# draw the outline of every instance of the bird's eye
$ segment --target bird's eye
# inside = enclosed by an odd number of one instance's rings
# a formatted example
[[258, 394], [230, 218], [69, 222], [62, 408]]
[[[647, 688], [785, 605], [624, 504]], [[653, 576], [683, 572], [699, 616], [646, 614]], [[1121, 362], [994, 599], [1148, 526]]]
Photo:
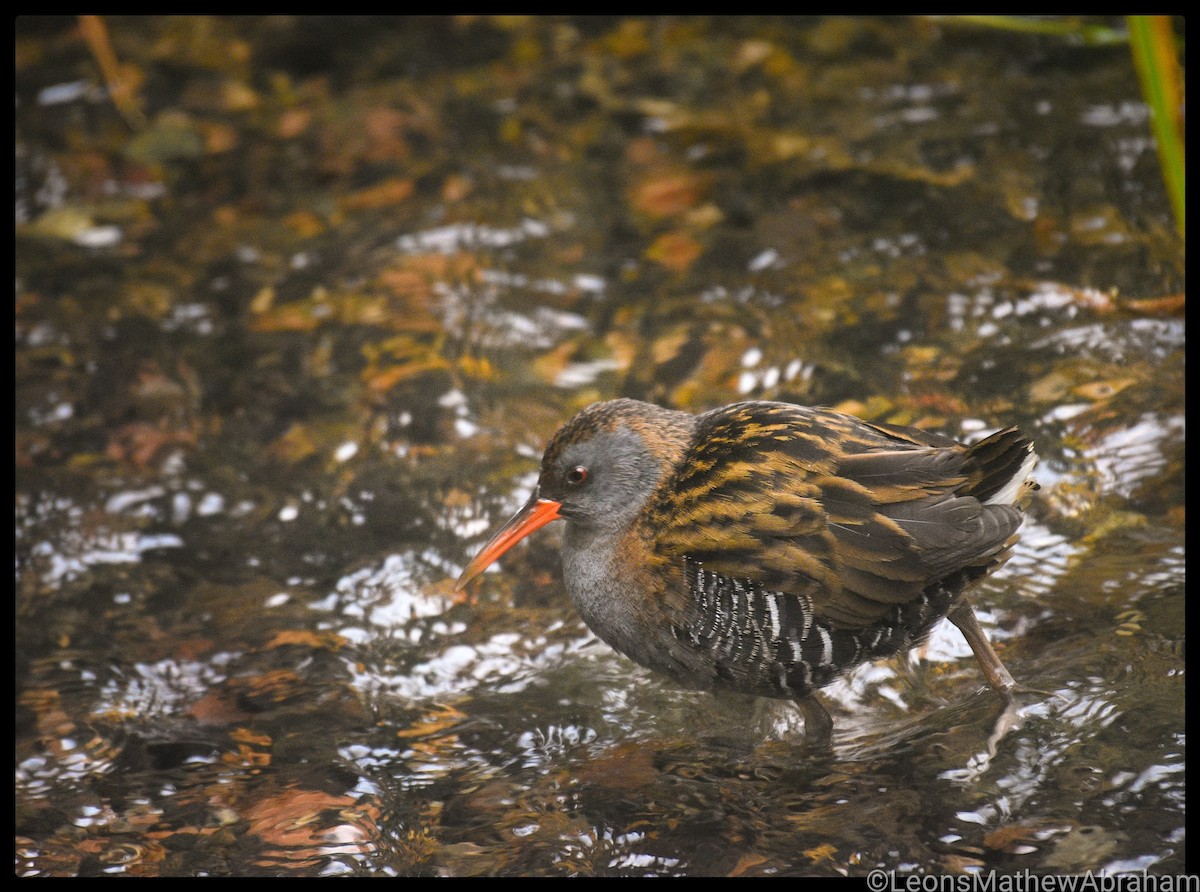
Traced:
[[583, 483], [588, 479], [589, 473], [587, 468], [583, 466], [577, 466], [568, 471], [566, 476], [567, 482], [573, 485], [579, 485]]

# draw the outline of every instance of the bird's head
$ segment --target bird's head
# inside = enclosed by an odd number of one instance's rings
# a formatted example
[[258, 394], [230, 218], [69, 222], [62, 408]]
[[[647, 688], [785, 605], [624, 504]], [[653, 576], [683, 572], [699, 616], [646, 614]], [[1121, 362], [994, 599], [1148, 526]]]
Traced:
[[633, 400], [622, 399], [594, 404], [578, 413], [555, 434], [544, 453], [538, 484], [526, 504], [501, 528], [466, 567], [456, 583], [460, 590], [520, 540], [555, 519], [565, 519], [574, 530], [601, 535], [616, 535], [630, 526], [661, 482], [683, 454], [690, 438], [695, 416]]

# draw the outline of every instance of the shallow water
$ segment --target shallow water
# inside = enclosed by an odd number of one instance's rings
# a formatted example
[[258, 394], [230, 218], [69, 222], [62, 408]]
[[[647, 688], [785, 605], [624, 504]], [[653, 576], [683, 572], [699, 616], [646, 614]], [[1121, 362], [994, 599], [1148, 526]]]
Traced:
[[[1098, 47], [929, 19], [105, 18], [113, 50], [140, 97], [145, 121], [116, 112], [73, 19], [20, 18], [16, 44], [16, 872], [20, 875], [814, 875], [1185, 869], [1183, 260], [1126, 46]], [[578, 407], [622, 394], [698, 411], [750, 396], [816, 404], [968, 438], [1016, 424], [1037, 439], [1041, 492], [1014, 557], [973, 599], [1008, 668], [1031, 692], [1002, 715], [959, 634], [945, 623], [909, 658], [861, 667], [825, 691], [836, 728], [832, 755], [812, 754], [792, 709], [676, 690], [613, 652], [587, 632], [561, 591], [554, 526], [504, 557], [468, 604], [453, 600], [450, 578], [529, 493], [546, 438]]]

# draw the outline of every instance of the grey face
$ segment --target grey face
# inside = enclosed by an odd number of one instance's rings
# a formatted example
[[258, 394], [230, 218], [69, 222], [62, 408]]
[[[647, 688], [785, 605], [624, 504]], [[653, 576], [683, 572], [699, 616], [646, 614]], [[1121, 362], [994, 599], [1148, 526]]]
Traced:
[[540, 497], [561, 502], [560, 514], [572, 525], [600, 530], [620, 529], [629, 523], [656, 487], [664, 470], [659, 461], [647, 449], [641, 437], [627, 428], [621, 426], [615, 430], [600, 432], [583, 441], [568, 445], [552, 463], [543, 467], [539, 481]]

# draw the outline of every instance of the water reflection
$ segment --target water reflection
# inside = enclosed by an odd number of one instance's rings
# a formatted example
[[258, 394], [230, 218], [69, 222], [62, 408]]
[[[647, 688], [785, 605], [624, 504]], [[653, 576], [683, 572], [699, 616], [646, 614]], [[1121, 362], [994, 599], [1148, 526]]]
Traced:
[[[20, 875], [860, 875], [875, 867], [907, 872], [1182, 870], [1184, 787], [1184, 268], [1127, 56], [1041, 37], [961, 30], [925, 18], [182, 18], [106, 19], [116, 54], [141, 86], [148, 126], [134, 133], [117, 114], [72, 21], [23, 16], [17, 30], [16, 525], [16, 855]], [[553, 539], [511, 551], [468, 602], [450, 584], [484, 536], [526, 499], [546, 437], [580, 405], [616, 395], [641, 396], [696, 410], [747, 397], [830, 404], [867, 417], [973, 438], [1014, 423], [1038, 439], [1042, 493], [1010, 563], [977, 594], [981, 620], [1028, 695], [1016, 716], [998, 712], [956, 631], [941, 627], [911, 657], [860, 667], [827, 690], [838, 728], [832, 757], [809, 752], [794, 709], [676, 690], [615, 654], [586, 631], [563, 595]]]

